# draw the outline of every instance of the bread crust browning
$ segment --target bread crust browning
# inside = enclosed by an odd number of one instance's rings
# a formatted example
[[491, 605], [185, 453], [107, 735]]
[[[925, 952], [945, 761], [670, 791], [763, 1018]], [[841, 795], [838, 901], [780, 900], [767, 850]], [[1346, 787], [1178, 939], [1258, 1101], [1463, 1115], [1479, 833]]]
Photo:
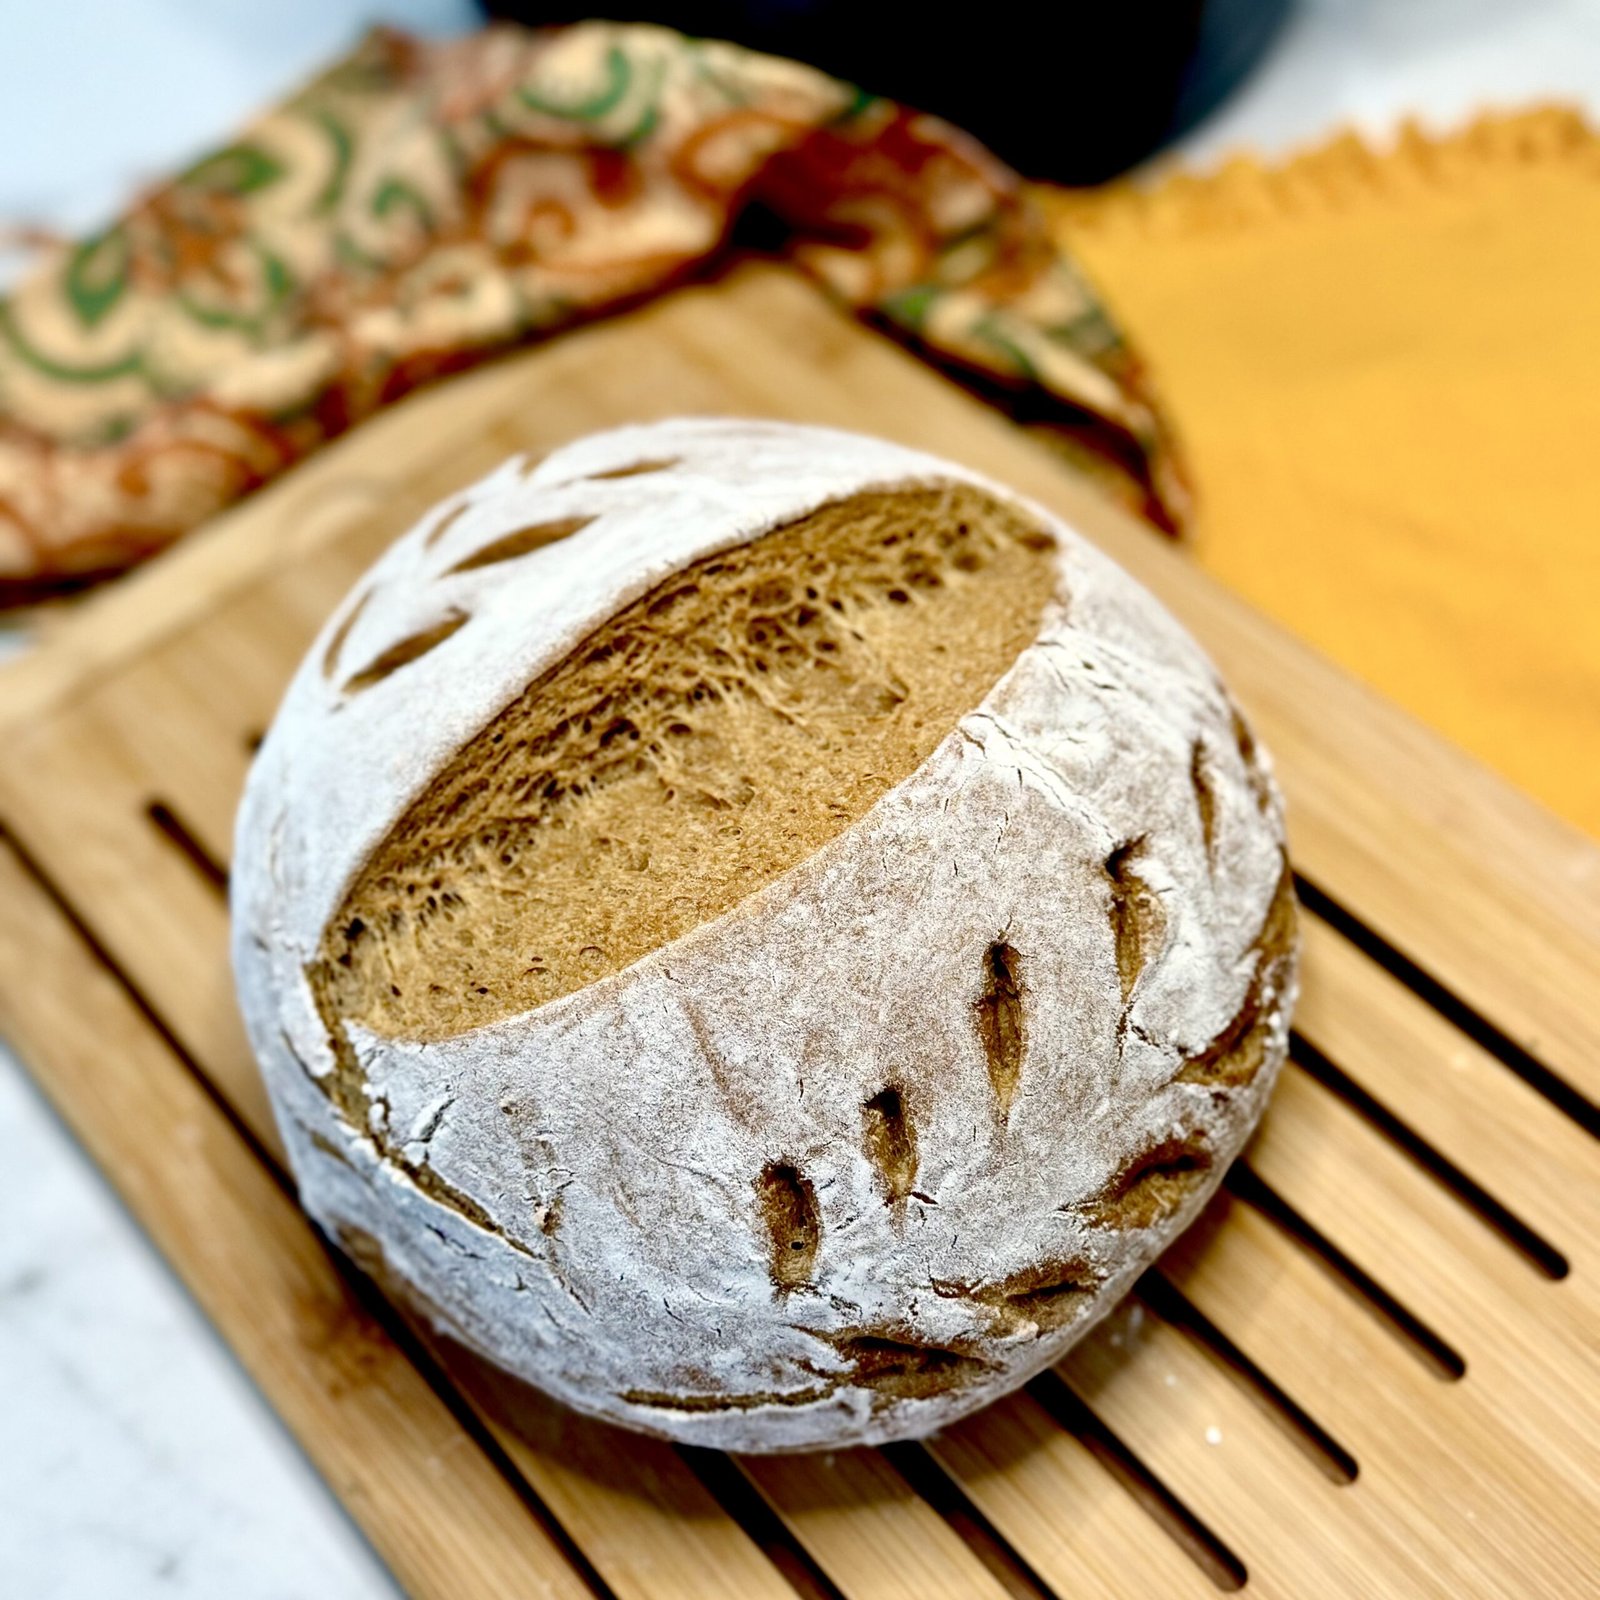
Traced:
[[[656, 1434], [744, 1451], [830, 1447], [921, 1435], [1012, 1389], [1082, 1336], [1201, 1207], [1258, 1118], [1286, 1049], [1298, 947], [1280, 803], [1267, 760], [1201, 652], [1145, 591], [1048, 513], [958, 467], [871, 439], [780, 424], [691, 419], [617, 430], [502, 469], [400, 539], [329, 620], [262, 747], [239, 818], [234, 877], [235, 966], [244, 1011], [308, 1210], [458, 1340], [584, 1411]], [[723, 649], [753, 691], [722, 678], [718, 714], [685, 718], [717, 743], [676, 768], [717, 787], [710, 828], [683, 825], [655, 756], [612, 763], [600, 701], [652, 742], [638, 699], [686, 659], [711, 683]], [[761, 560], [792, 529], [829, 556], [819, 590], [848, 678], [815, 695], [762, 619], [791, 623], [806, 584], [779, 597]], [[664, 643], [564, 700], [595, 641], [639, 646], [639, 625], [688, 573], [724, 588]], [[567, 720], [558, 794], [493, 752], [548, 735]], [[942, 508], [989, 540], [977, 574], [933, 561]], [[910, 569], [941, 578], [921, 596], [868, 561], [867, 527], [918, 554]], [[408, 881], [437, 900], [420, 943], [403, 909]], [[485, 987], [490, 996], [412, 1000], [415, 983]], [[705, 631], [723, 613], [739, 616], [746, 657]], [[513, 860], [479, 872], [487, 840]]]

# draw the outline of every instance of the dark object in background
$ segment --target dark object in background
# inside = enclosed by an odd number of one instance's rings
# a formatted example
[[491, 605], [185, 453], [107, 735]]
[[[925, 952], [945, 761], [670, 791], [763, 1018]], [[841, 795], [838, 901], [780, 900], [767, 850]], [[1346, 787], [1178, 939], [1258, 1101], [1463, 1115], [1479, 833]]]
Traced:
[[1086, 185], [1117, 175], [1197, 123], [1231, 93], [1259, 60], [1289, 12], [1290, 0], [1139, 0], [1094, 5], [993, 3], [960, 8], [874, 6], [857, 0], [684, 0], [654, 5], [609, 4], [595, 9], [489, 0], [489, 12], [535, 26], [593, 16], [664, 23], [692, 34], [732, 39], [763, 51], [792, 57], [954, 122], [1027, 176]]

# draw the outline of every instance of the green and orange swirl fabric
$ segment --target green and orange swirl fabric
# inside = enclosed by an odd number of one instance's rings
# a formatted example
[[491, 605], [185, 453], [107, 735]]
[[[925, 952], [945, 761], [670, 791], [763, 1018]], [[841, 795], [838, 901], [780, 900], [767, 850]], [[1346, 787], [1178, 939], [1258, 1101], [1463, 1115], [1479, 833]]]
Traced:
[[536, 32], [501, 25], [443, 44], [382, 30], [223, 147], [145, 196], [111, 226], [63, 251], [0, 300], [0, 602], [118, 572], [157, 550], [417, 385], [681, 281], [720, 252], [739, 213], [756, 205], [780, 222], [788, 256], [850, 306], [1049, 435], [1160, 526], [1181, 527], [1187, 501], [1175, 454], [1136, 357], [1034, 209], [1018, 178], [955, 128], [796, 64], [649, 26], [592, 22]]

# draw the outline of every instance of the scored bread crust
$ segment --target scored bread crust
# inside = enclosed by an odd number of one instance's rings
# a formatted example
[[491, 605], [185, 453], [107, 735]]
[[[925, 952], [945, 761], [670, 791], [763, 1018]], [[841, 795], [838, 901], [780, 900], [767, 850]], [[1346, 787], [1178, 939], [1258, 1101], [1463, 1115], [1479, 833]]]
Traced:
[[[1143, 588], [1049, 513], [966, 469], [876, 439], [779, 423], [690, 418], [580, 439], [533, 466], [519, 457], [428, 514], [383, 556], [326, 626], [296, 676], [253, 768], [236, 826], [233, 953], [242, 1008], [308, 1212], [364, 1267], [444, 1333], [589, 1414], [697, 1444], [761, 1451], [868, 1443], [927, 1433], [1018, 1385], [1080, 1337], [1200, 1208], [1258, 1119], [1286, 1048], [1297, 953], [1280, 802], [1267, 764], [1203, 652]], [[686, 566], [867, 490], [963, 483], [1023, 510], [1055, 540], [1056, 588], [1035, 641], [917, 768], [819, 849], [711, 920], [584, 988], [447, 1038], [384, 1038], [356, 1020], [326, 1016], [311, 976], [351, 883], [454, 754], [605, 621]]]

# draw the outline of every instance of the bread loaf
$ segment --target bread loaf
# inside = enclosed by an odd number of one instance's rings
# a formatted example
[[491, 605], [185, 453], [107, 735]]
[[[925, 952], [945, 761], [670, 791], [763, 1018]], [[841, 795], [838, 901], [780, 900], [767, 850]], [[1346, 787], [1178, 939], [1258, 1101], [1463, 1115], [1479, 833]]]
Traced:
[[688, 419], [614, 431], [502, 469], [422, 518], [357, 585], [303, 663], [254, 765], [237, 827], [233, 947], [241, 1003], [308, 1211], [336, 1241], [443, 1332], [587, 1413], [696, 1444], [775, 1450], [884, 1441], [937, 1428], [1022, 1382], [1089, 1328], [1206, 1200], [1258, 1117], [1285, 1050], [1297, 945], [1280, 804], [1264, 757], [1201, 651], [1143, 589], [1050, 514], [962, 468], [872, 439], [772, 423]]

